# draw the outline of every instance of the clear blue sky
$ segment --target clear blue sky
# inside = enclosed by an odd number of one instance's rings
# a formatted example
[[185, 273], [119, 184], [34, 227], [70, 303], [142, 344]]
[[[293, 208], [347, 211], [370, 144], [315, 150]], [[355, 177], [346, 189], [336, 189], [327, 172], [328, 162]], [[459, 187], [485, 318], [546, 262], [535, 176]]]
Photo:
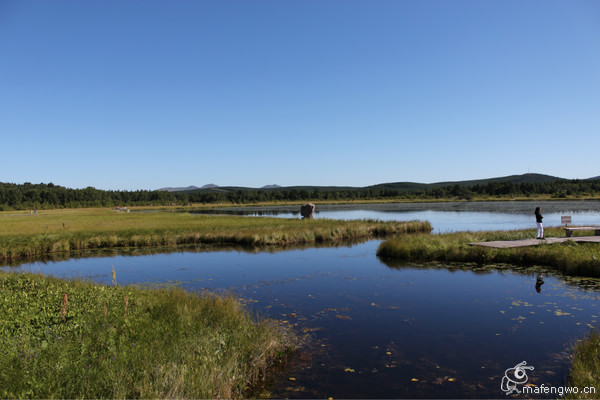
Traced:
[[56, 1], [0, 0], [0, 182], [50, 182], [73, 188], [92, 186], [103, 189], [156, 189], [161, 187], [214, 184], [258, 187], [269, 184], [290, 185], [364, 185], [402, 181], [430, 182], [484, 178], [535, 172], [570, 178], [600, 176], [600, 1], [435, 0], [182, 1]]

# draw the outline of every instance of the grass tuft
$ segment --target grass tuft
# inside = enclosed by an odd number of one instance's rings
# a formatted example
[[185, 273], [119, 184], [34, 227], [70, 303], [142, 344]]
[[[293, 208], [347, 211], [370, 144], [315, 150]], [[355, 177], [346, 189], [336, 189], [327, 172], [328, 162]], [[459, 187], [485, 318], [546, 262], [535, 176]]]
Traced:
[[[578, 387], [578, 394], [571, 393], [566, 395], [565, 398], [582, 398], [597, 399], [600, 393], [600, 333], [593, 329], [584, 339], [577, 342], [573, 347], [573, 354], [571, 366], [569, 373], [568, 387]], [[585, 393], [585, 388], [590, 388], [592, 387], [596, 389], [596, 393]]]

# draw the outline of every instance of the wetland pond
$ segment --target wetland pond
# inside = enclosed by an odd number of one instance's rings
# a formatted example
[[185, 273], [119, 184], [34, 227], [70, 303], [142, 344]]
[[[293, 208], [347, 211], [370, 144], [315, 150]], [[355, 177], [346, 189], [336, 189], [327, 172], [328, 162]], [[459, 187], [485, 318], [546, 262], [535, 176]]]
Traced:
[[[233, 250], [203, 251], [183, 250], [167, 254], [78, 258], [57, 262], [35, 262], [1, 269], [41, 273], [66, 278], [82, 278], [106, 284], [111, 284], [111, 267], [115, 268], [119, 284], [176, 284], [188, 290], [227, 292], [235, 294], [258, 316], [276, 319], [309, 338], [303, 348], [292, 357], [286, 367], [270, 377], [255, 395], [285, 398], [505, 398], [501, 383], [505, 371], [523, 361], [535, 369], [528, 372], [529, 383], [536, 385], [566, 386], [569, 347], [596, 325], [600, 314], [600, 280], [565, 277], [539, 268], [511, 268], [499, 266], [447, 265], [436, 264], [414, 265], [379, 259], [375, 254], [380, 241], [372, 240], [363, 243], [344, 246], [286, 250], [274, 252], [256, 252]], [[543, 277], [544, 283], [536, 285], [537, 276]]]

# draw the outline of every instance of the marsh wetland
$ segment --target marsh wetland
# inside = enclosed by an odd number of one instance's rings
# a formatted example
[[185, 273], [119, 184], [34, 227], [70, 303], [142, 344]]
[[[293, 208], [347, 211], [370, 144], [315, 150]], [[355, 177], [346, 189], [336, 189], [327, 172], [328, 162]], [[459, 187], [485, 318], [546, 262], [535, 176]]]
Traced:
[[[600, 280], [568, 277], [539, 267], [524, 268], [501, 265], [443, 264], [437, 263], [415, 264], [378, 258], [376, 252], [381, 240], [372, 240], [361, 243], [330, 247], [251, 252], [238, 250], [182, 251], [166, 254], [77, 258], [56, 262], [30, 262], [2, 270], [40, 273], [70, 279], [82, 278], [110, 285], [113, 265], [120, 285], [137, 284], [148, 286], [177, 285], [187, 290], [231, 293], [242, 300], [257, 317], [273, 318], [309, 339], [278, 374], [271, 374], [255, 395], [259, 397], [324, 398], [460, 398], [504, 397], [500, 384], [505, 370], [524, 360], [536, 370], [529, 372], [529, 382], [536, 385], [566, 386], [570, 346], [596, 325], [600, 314]], [[483, 203], [478, 210], [429, 208], [387, 213], [389, 219], [408, 220], [406, 212], [428, 213], [435, 232], [466, 230], [465, 225], [451, 225], [452, 215], [469, 226], [488, 220], [491, 204]], [[543, 208], [550, 224], [556, 214], [571, 213], [574, 223], [598, 223], [598, 202], [553, 203]], [[524, 211], [507, 212], [502, 206], [501, 223], [484, 229], [505, 230], [522, 220], [532, 227], [530, 204], [518, 204]], [[368, 206], [362, 210], [344, 210], [348, 212], [371, 212]]]

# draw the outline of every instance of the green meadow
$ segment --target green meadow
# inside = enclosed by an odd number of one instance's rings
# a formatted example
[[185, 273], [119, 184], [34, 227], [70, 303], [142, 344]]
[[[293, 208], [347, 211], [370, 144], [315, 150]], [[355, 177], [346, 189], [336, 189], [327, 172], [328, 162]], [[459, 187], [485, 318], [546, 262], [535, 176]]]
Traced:
[[0, 258], [13, 259], [59, 252], [70, 252], [90, 249], [169, 246], [189, 244], [222, 244], [256, 246], [282, 246], [307, 243], [320, 243], [341, 240], [418, 232], [430, 232], [431, 224], [424, 222], [387, 222], [363, 220], [357, 221], [346, 221], [323, 219], [306, 220], [294, 219], [254, 218], [235, 216], [205, 215], [176, 212], [117, 212], [112, 209], [71, 209], [40, 211], [35, 215], [25, 212], [0, 212]]

